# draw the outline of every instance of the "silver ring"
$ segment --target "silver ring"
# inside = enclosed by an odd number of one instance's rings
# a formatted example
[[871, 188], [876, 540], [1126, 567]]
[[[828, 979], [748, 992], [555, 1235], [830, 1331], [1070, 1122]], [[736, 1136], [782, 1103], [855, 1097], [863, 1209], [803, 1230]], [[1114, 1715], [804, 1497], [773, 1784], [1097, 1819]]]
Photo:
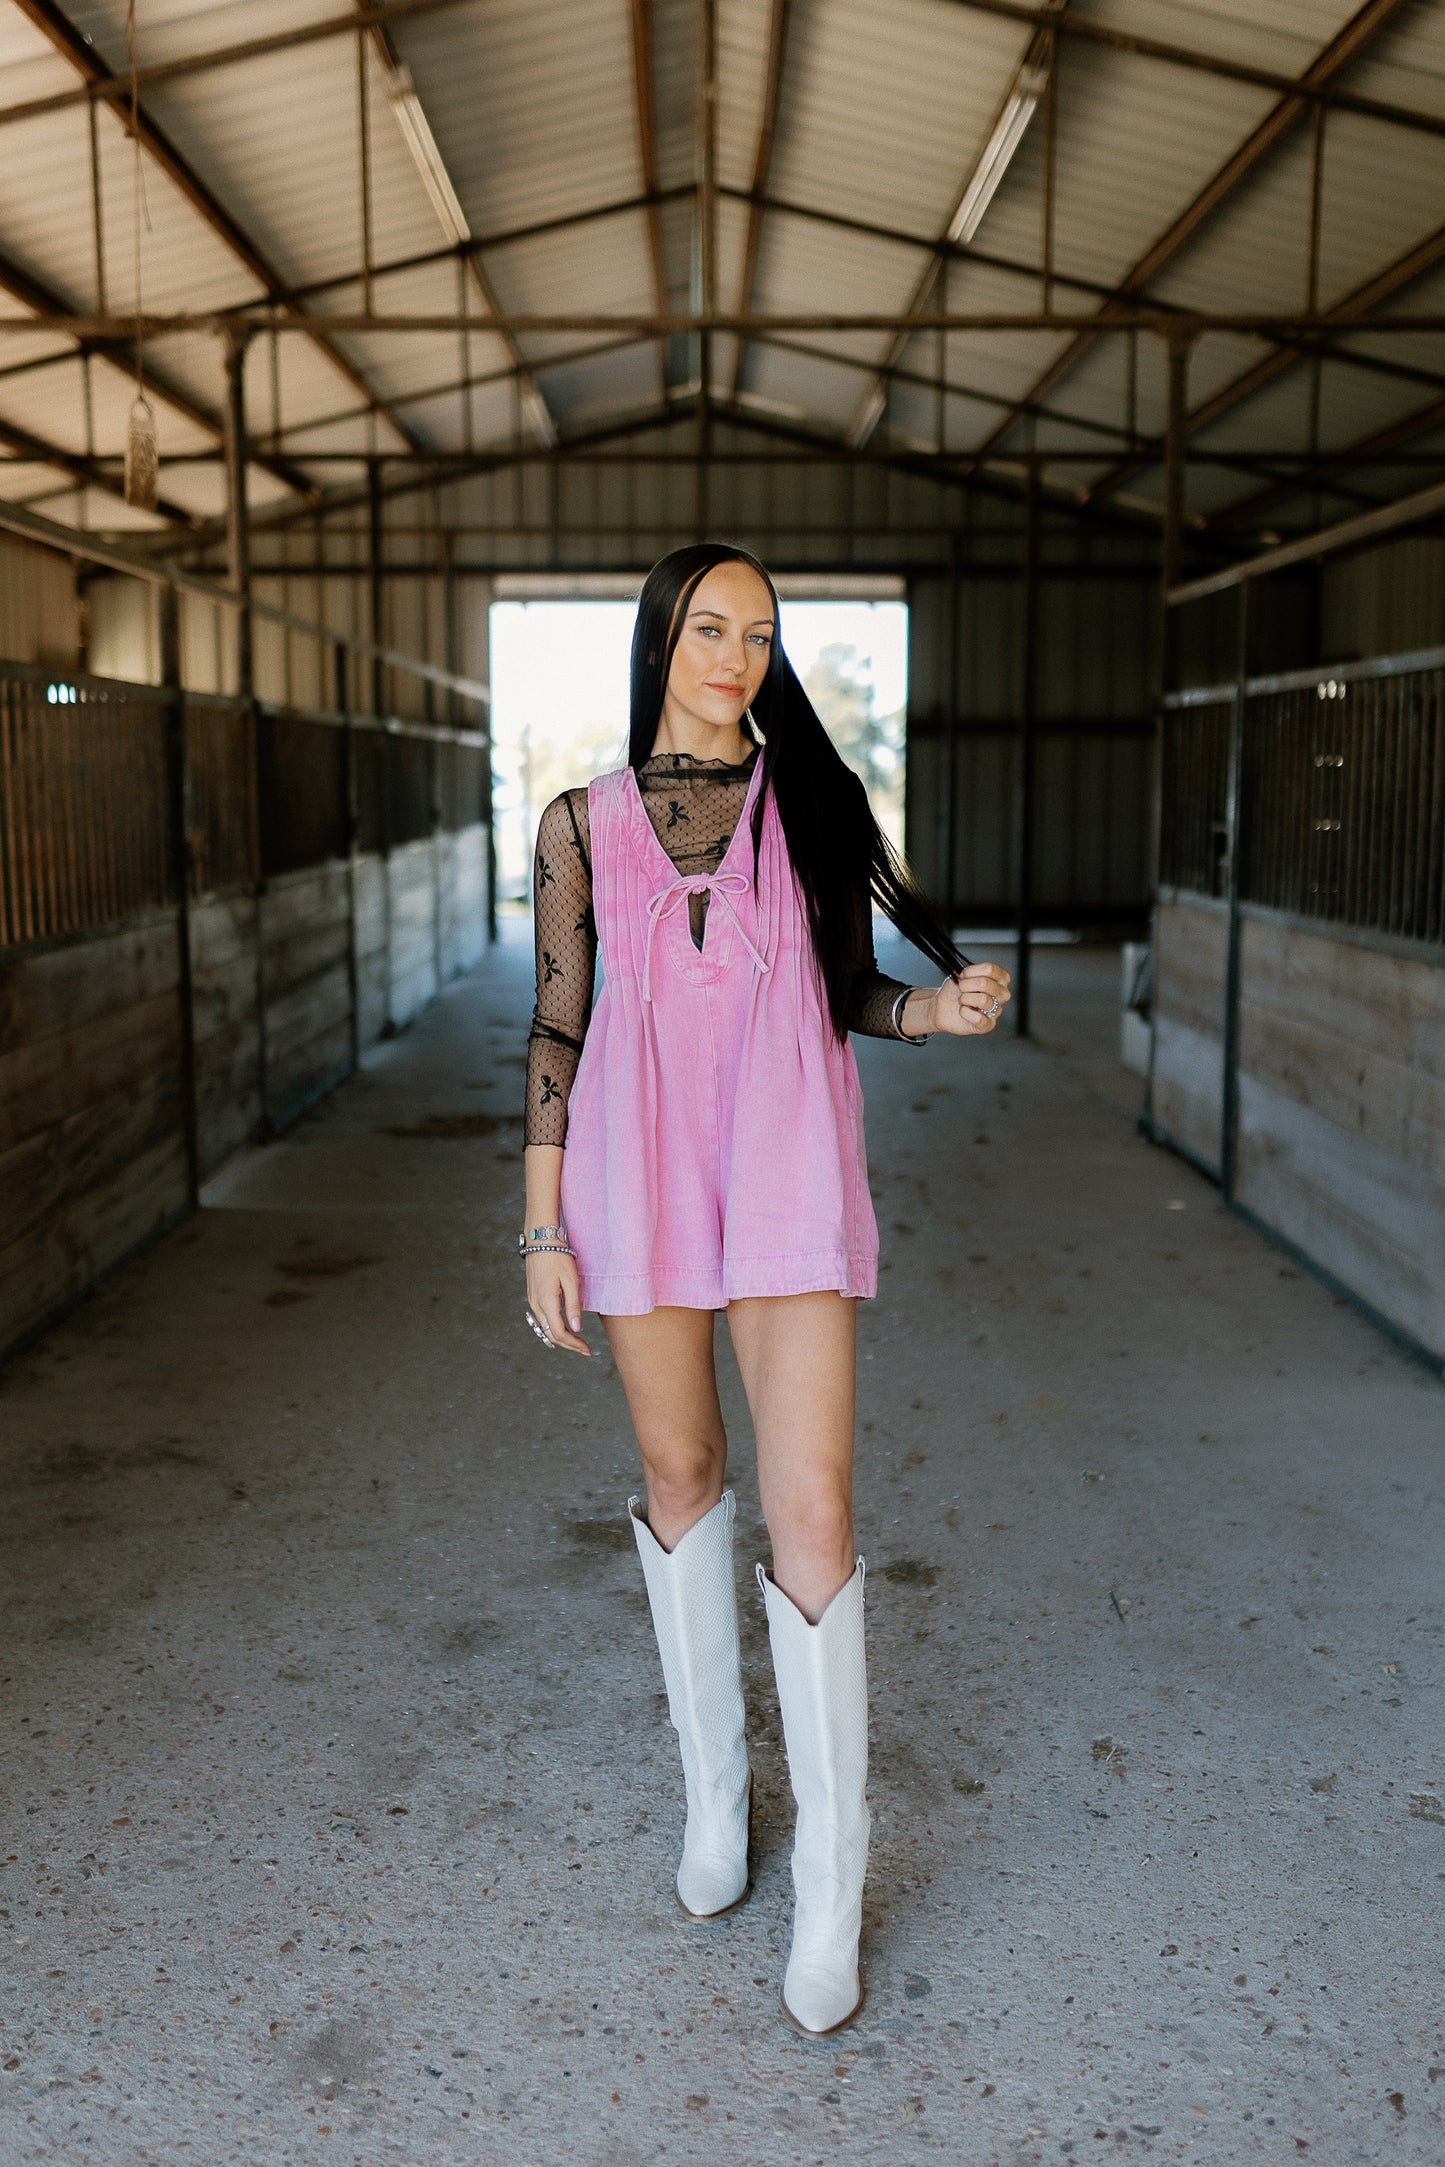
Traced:
[[986, 1016], [991, 1018], [997, 1015], [1000, 1010], [1001, 1004], [999, 999], [995, 997], [989, 1006], [985, 1011]]
[[550, 1335], [538, 1322], [528, 1308], [525, 1312], [526, 1322], [532, 1331], [545, 1346], [555, 1351], [555, 1342]]

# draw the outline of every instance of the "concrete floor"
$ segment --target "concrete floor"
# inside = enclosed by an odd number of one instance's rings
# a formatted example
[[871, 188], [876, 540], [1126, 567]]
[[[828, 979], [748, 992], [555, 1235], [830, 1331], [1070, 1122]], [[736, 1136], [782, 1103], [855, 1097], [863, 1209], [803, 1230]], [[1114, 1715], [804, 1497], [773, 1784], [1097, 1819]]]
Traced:
[[876, 1842], [865, 1927], [869, 2004], [854, 2032], [816, 2047], [784, 2028], [775, 2003], [788, 1926], [786, 1782], [758, 1599], [744, 1577], [763, 1540], [735, 1378], [743, 1611], [761, 1807], [761, 1858], [752, 1902], [716, 1929], [689, 1929], [671, 1899], [681, 1791], [625, 1508], [634, 1455], [611, 1364], [545, 1356], [521, 1321], [517, 1099], [529, 998], [523, 949], [508, 944], [280, 1144], [246, 1158], [215, 1185], [208, 1208], [0, 1377], [6, 1714], [0, 2160], [575, 2166], [1108, 2159], [1439, 2163], [1445, 2156], [1442, 1387], [1222, 1210], [1209, 1187], [1132, 1131], [1136, 1087], [1111, 1062], [1117, 959], [1073, 950], [1040, 959], [1039, 1045], [861, 1046], [885, 1257], [880, 1300], [862, 1313], [859, 1532], [869, 1563]]

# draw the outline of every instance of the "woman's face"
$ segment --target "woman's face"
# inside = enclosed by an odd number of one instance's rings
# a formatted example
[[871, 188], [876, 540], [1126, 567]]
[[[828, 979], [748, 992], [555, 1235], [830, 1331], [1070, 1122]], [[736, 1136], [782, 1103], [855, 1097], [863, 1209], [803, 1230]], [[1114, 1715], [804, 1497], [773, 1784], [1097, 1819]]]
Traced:
[[716, 729], [738, 730], [766, 675], [776, 630], [772, 598], [766, 583], [746, 564], [730, 560], [710, 569], [690, 596], [671, 663], [667, 689], [667, 707], [692, 722]]

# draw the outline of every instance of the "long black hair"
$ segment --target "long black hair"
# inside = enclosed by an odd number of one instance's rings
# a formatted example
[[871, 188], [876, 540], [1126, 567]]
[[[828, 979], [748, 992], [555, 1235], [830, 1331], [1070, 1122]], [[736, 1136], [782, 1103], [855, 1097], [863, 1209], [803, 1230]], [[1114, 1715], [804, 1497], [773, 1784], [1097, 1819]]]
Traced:
[[641, 589], [631, 652], [629, 765], [639, 769], [653, 753], [673, 657], [693, 593], [707, 573], [721, 563], [742, 562], [765, 582], [773, 604], [774, 630], [769, 666], [749, 717], [762, 742], [762, 776], [752, 814], [755, 867], [768, 792], [775, 798], [789, 855], [804, 902], [814, 953], [834, 1030], [843, 1038], [861, 925], [871, 897], [902, 935], [949, 976], [965, 962], [941, 920], [877, 825], [862, 784], [840, 757], [783, 649], [777, 592], [766, 569], [748, 550], [711, 540], [675, 549], [653, 566]]

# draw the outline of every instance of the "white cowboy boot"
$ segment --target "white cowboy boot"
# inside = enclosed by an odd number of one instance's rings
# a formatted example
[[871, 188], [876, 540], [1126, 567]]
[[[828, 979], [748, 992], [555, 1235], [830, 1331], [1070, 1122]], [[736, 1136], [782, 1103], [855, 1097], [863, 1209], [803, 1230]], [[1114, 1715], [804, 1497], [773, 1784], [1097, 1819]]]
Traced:
[[745, 1741], [733, 1548], [734, 1494], [730, 1491], [687, 1532], [670, 1553], [663, 1550], [638, 1510], [640, 1498], [629, 1499], [629, 1510], [643, 1567], [667, 1690], [670, 1720], [678, 1735], [685, 1780], [688, 1812], [682, 1858], [677, 1875], [677, 1899], [688, 1917], [707, 1920], [733, 1908], [747, 1895], [751, 1780]]
[[781, 1994], [784, 2013], [805, 2035], [822, 2036], [846, 2026], [862, 2007], [858, 1951], [870, 1822], [867, 1800], [867, 1688], [864, 1642], [864, 1562], [862, 1558], [817, 1625], [811, 1625], [759, 1565], [758, 1576], [765, 1600], [792, 1787], [798, 1810], [792, 1865], [795, 1894], [794, 1934]]

